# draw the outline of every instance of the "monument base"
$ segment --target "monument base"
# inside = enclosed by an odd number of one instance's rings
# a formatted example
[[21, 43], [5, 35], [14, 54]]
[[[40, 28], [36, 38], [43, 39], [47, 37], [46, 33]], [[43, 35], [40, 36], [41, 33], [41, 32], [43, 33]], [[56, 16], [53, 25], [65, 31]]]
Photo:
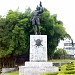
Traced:
[[30, 35], [30, 62], [47, 62], [47, 35]]
[[42, 73], [55, 72], [59, 71], [58, 70], [58, 67], [53, 66], [53, 63], [51, 62], [27, 62], [26, 61], [25, 66], [19, 66], [19, 75], [40, 75]]
[[25, 62], [25, 66], [20, 66], [19, 69], [19, 75], [41, 75], [39, 74], [44, 73], [47, 72], [45, 73], [52, 72], [57, 72], [58, 71], [58, 67], [53, 66], [53, 63], [51, 62], [47, 62], [47, 35], [30, 35], [30, 56], [29, 60], [31, 60], [29, 62]]
[[53, 63], [51, 62], [25, 62], [25, 66], [28, 67], [49, 67], [53, 66]]

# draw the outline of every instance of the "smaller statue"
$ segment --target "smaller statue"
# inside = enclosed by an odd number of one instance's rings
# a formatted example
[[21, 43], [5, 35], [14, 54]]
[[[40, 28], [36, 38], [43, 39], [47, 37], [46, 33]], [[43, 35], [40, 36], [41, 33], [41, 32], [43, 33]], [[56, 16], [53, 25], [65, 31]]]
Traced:
[[36, 34], [41, 35], [40, 29], [39, 26], [40, 24], [39, 15], [43, 13], [42, 1], [41, 3], [41, 0], [39, 6], [37, 6], [35, 11], [33, 13], [31, 19], [34, 31], [35, 35], [38, 35]]

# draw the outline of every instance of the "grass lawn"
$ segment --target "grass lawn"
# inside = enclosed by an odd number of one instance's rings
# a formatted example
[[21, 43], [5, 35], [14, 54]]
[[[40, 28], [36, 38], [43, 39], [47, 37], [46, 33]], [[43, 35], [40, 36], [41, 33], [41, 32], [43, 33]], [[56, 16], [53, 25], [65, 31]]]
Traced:
[[7, 75], [19, 75], [19, 72], [17, 71], [13, 72], [9, 72], [5, 74]]
[[71, 62], [75, 61], [75, 60], [69, 59], [52, 59], [48, 61], [51, 62]]

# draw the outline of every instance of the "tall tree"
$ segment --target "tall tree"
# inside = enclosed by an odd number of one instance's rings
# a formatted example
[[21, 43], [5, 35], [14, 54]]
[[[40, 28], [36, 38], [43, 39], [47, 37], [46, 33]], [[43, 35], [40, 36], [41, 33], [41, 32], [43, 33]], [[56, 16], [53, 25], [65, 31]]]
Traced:
[[[27, 40], [26, 42], [27, 38], [27, 34], [28, 30], [27, 32], [28, 21], [29, 13], [28, 15], [27, 10], [25, 13], [21, 13], [16, 11], [14, 12], [11, 10], [10, 10], [7, 15], [6, 18], [7, 25], [7, 29], [9, 34], [9, 51], [11, 51], [11, 54], [15, 56], [22, 55], [22, 54], [26, 54], [27, 52]], [[29, 12], [30, 12], [30, 11], [29, 10]]]
[[[30, 19], [32, 15], [31, 10], [29, 7], [24, 13], [18, 12], [20, 11], [15, 11], [9, 10], [8, 14], [7, 14], [6, 18], [0, 18], [0, 42], [1, 46], [0, 44], [0, 57], [3, 57], [4, 53], [7, 57], [7, 55], [19, 56], [18, 55], [28, 54], [29, 50], [30, 37], [30, 33], [31, 35], [34, 34], [33, 30], [33, 26], [31, 24]], [[67, 36], [69, 36], [65, 30], [65, 28], [63, 26], [63, 22], [58, 20], [57, 21], [57, 16], [56, 14], [52, 15], [50, 15], [50, 12], [46, 9], [44, 9], [44, 13], [40, 15], [40, 24], [41, 22], [40, 26], [41, 34], [46, 35], [47, 35], [48, 47], [48, 53], [49, 55], [53, 54], [55, 49], [58, 45], [59, 41], [64, 39]]]
[[68, 35], [67, 32], [66, 33], [65, 28], [63, 26], [63, 22], [59, 20], [57, 20], [57, 15], [56, 14], [52, 15], [50, 15], [50, 13], [46, 8], [44, 12], [40, 17], [41, 23], [41, 32], [42, 34], [46, 34], [47, 35], [48, 49], [48, 55], [52, 55], [54, 53], [55, 49], [58, 45], [58, 42], [59, 44], [60, 40], [64, 40], [65, 37], [70, 37], [69, 33]]
[[7, 51], [6, 53], [8, 46], [6, 39], [7, 41], [7, 37], [4, 35], [6, 35], [6, 31], [5, 27], [6, 19], [1, 17], [0, 18], [0, 57], [5, 57], [7, 55]]

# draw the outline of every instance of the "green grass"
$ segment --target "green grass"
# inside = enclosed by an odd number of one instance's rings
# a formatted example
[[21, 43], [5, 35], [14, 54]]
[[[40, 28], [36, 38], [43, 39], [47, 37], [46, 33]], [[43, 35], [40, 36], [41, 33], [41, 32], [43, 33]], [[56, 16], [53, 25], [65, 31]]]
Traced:
[[74, 62], [75, 60], [69, 59], [53, 59], [49, 60], [49, 62]]
[[17, 71], [13, 72], [9, 72], [5, 74], [7, 75], [19, 75], [19, 72]]
[[55, 73], [43, 73], [40, 75], [58, 75], [58, 72], [53, 72]]

